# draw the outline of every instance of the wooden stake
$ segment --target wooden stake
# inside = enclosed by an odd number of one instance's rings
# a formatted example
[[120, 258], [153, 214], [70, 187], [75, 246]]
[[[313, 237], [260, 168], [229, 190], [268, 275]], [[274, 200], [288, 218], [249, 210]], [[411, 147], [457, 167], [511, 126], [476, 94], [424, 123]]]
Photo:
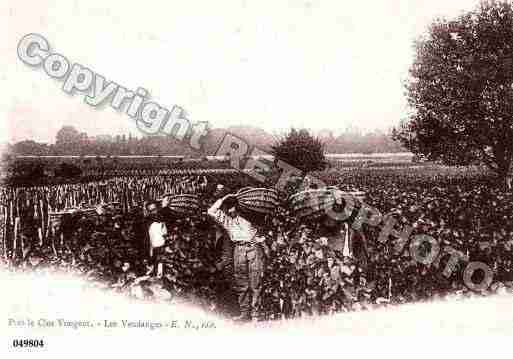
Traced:
[[5, 260], [7, 260], [8, 254], [7, 248], [7, 244], [8, 218], [8, 209], [6, 206], [2, 206], [2, 213], [3, 217], [2, 222], [3, 227], [2, 238], [2, 244], [3, 252], [2, 254]]
[[14, 225], [13, 248], [13, 259], [17, 258], [17, 254], [18, 244], [17, 245], [18, 239], [18, 233], [20, 221], [20, 217], [16, 217], [14, 221]]

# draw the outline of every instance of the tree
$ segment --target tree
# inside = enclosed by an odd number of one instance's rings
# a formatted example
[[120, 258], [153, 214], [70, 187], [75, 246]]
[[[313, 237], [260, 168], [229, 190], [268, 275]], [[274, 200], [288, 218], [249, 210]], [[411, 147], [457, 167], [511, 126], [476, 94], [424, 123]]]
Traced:
[[275, 158], [283, 161], [306, 173], [311, 171], [322, 170], [327, 167], [327, 161], [324, 152], [324, 143], [318, 138], [313, 136], [305, 129], [297, 130], [293, 128], [287, 135], [278, 141], [275, 145], [271, 146], [271, 152]]
[[511, 170], [513, 154], [513, 6], [506, 2], [488, 1], [480, 4], [477, 9], [452, 20], [438, 19], [433, 22], [426, 36], [415, 42], [416, 57], [410, 69], [410, 76], [406, 86], [408, 101], [413, 113], [395, 130], [395, 138], [400, 140], [413, 153], [429, 160], [438, 160], [450, 164], [484, 163], [502, 179], [506, 180]]
[[58, 152], [68, 154], [80, 154], [80, 150], [82, 143], [82, 137], [81, 133], [72, 126], [64, 126], [56, 133], [56, 140], [55, 147]]
[[12, 147], [12, 151], [19, 155], [47, 155], [49, 151], [48, 147], [44, 144], [36, 142], [32, 140], [26, 140], [15, 143]]
[[57, 132], [56, 137], [56, 145], [64, 145], [73, 143], [77, 143], [81, 140], [81, 135], [79, 131], [77, 130], [72, 126], [64, 126]]

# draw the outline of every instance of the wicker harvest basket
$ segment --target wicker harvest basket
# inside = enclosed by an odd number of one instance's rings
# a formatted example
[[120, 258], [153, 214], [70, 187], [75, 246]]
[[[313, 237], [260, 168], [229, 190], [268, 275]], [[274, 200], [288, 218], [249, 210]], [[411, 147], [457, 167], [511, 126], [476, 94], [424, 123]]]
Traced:
[[278, 194], [274, 189], [264, 188], [242, 188], [236, 195], [238, 202], [242, 209], [266, 215], [274, 213], [279, 203], [279, 199]]
[[167, 207], [176, 213], [182, 215], [186, 216], [190, 216], [199, 215], [201, 212], [200, 200], [196, 195], [186, 194], [181, 194], [177, 195], [173, 195], [169, 196], [169, 203]]
[[99, 213], [99, 209], [101, 209], [101, 213], [107, 214], [111, 216], [114, 216], [122, 214], [122, 208], [120, 202], [112, 202], [99, 205], [95, 207], [82, 207], [66, 208], [62, 210], [58, 211], [53, 211], [49, 212], [49, 216], [50, 224], [54, 226], [59, 226], [62, 222], [63, 218], [68, 215], [73, 217], [78, 216], [87, 218], [91, 219], [96, 217]]
[[354, 205], [357, 206], [365, 200], [365, 192], [359, 191], [345, 192], [332, 188], [322, 188], [324, 189], [308, 190], [293, 194], [289, 199], [289, 204], [293, 214], [296, 218], [303, 219], [313, 219], [321, 216], [325, 214], [330, 210], [333, 210], [335, 204], [337, 203], [343, 206], [345, 205], [344, 197], [350, 196], [355, 201]]
[[104, 207], [108, 210], [110, 214], [114, 215], [118, 215], [122, 214], [123, 210], [122, 205], [120, 202], [109, 202], [111, 203], [106, 203]]
[[96, 208], [66, 208], [59, 211], [53, 211], [49, 212], [49, 219], [50, 227], [55, 228], [61, 226], [63, 219], [67, 216], [72, 216], [70, 217], [79, 216], [85, 216], [89, 218], [96, 216]]
[[57, 211], [53, 211], [48, 213], [50, 226], [52, 228], [59, 227], [62, 223], [62, 219], [67, 215], [72, 215], [76, 213], [78, 209], [63, 209], [65, 210]]

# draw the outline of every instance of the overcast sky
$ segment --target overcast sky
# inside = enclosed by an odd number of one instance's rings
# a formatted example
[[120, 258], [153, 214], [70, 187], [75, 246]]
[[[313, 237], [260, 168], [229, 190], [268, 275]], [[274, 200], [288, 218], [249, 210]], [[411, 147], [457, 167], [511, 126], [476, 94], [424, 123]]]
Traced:
[[403, 84], [413, 57], [412, 43], [436, 16], [452, 16], [475, 7], [477, 0], [326, 1], [243, 1], [119, 1], [91, 0], [33, 1], [9, 0], [1, 5], [0, 24], [7, 24], [7, 31], [2, 31], [5, 40], [0, 41], [1, 84], [0, 115], [5, 122], [0, 129], [5, 140], [33, 139], [39, 141], [53, 141], [56, 132], [63, 124], [71, 124], [91, 135], [139, 132], [130, 117], [111, 108], [95, 109], [83, 102], [83, 94], [78, 93], [71, 97], [62, 91], [62, 81], [52, 79], [41, 69], [32, 69], [17, 58], [16, 50], [19, 40], [27, 33], [38, 33], [46, 37], [52, 50], [130, 89], [142, 87], [149, 91], [152, 100], [170, 109], [175, 105], [183, 106], [191, 121], [208, 121], [214, 128], [240, 124], [260, 126], [270, 131], [292, 127], [343, 129], [350, 124], [367, 129], [385, 129], [397, 123], [406, 113]]

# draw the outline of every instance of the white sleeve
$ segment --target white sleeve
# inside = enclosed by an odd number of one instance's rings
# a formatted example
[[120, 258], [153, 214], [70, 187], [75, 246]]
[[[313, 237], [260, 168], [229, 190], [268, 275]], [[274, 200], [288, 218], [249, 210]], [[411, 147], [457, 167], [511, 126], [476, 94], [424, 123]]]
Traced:
[[223, 223], [222, 219], [224, 215], [224, 214], [220, 209], [222, 203], [224, 199], [225, 198], [220, 198], [222, 199], [218, 199], [207, 211], [207, 214], [210, 216], [220, 224], [222, 225]]
[[150, 226], [148, 232], [149, 232], [150, 242], [153, 243], [154, 243], [156, 238], [155, 238], [157, 233], [156, 232], [156, 227], [157, 223], [155, 222], [153, 222]]

